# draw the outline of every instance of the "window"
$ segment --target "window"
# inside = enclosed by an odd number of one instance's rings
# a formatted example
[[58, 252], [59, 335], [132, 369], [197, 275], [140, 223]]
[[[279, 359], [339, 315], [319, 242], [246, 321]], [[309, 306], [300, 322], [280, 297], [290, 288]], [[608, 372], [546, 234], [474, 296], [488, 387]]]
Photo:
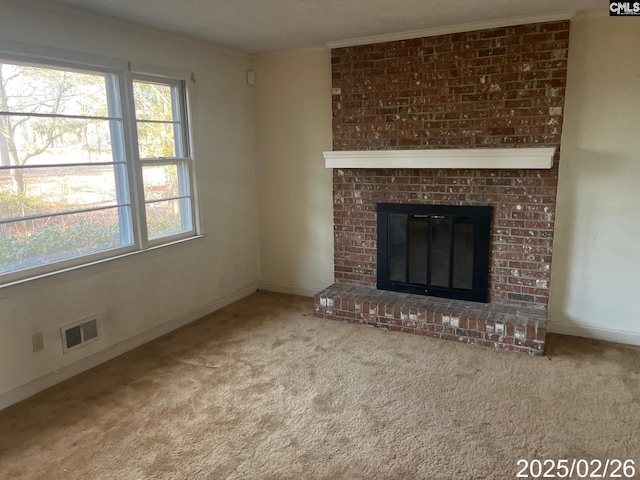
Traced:
[[149, 239], [154, 240], [193, 229], [190, 171], [191, 160], [188, 149], [183, 96], [184, 90], [180, 83], [167, 83], [141, 76], [134, 79], [133, 86], [138, 144], [138, 154], [142, 168], [145, 210], [147, 221], [147, 230]]
[[188, 82], [182, 78], [131, 73], [128, 68], [99, 67], [59, 60], [24, 61], [21, 57], [0, 54], [0, 285], [196, 236], [193, 159], [188, 118]]

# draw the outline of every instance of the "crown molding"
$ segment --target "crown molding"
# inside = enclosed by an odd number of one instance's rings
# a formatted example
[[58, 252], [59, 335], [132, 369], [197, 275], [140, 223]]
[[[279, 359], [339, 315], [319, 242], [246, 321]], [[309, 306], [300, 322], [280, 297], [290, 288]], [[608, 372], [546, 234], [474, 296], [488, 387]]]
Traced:
[[350, 169], [355, 168], [384, 169], [533, 169], [552, 169], [556, 147], [538, 147], [536, 148], [497, 148], [451, 149], [407, 150], [329, 151], [323, 152], [326, 168]]
[[509, 17], [484, 21], [430, 28], [370, 36], [326, 42], [326, 46], [332, 49], [339, 48], [410, 39], [466, 32], [525, 24], [550, 22], [555, 21], [568, 20], [572, 19], [576, 12], [568, 12], [564, 11], [551, 14], [530, 16], [523, 16]]

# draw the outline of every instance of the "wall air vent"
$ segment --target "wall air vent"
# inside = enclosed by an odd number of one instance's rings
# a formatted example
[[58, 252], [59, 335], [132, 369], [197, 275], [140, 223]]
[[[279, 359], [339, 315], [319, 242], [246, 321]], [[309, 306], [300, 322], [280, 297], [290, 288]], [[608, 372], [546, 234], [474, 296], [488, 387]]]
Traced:
[[101, 328], [99, 316], [96, 315], [65, 326], [61, 328], [61, 332], [63, 351], [65, 353], [85, 345], [99, 339], [102, 328]]

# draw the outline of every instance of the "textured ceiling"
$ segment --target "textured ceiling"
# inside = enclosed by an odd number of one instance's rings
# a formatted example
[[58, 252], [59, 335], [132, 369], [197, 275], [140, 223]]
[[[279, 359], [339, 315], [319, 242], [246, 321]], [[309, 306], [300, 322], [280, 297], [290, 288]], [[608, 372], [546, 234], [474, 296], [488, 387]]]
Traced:
[[329, 41], [493, 20], [511, 17], [541, 15], [589, 10], [607, 12], [609, 7], [601, 0], [404, 0], [400, 1], [386, 0], [49, 0], [49, 3], [57, 3], [119, 18], [205, 40], [223, 46], [250, 53], [297, 49], [320, 46]]

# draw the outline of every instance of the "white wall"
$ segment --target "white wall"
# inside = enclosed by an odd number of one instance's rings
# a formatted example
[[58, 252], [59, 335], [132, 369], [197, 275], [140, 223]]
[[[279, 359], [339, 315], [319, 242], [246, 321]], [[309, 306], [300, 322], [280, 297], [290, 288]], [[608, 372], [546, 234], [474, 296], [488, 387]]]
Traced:
[[[241, 55], [228, 55], [205, 44], [148, 29], [52, 7], [36, 10], [24, 9], [15, 2], [5, 2], [0, 13], [0, 39], [16, 41], [90, 53], [194, 72], [197, 81], [194, 126], [195, 149], [206, 238], [177, 245], [42, 280], [0, 289], [0, 408], [78, 371], [255, 290], [259, 279], [256, 184], [253, 142], [251, 89], [244, 82], [249, 58]], [[63, 356], [58, 327], [97, 313], [104, 315], [104, 339]], [[31, 333], [44, 332], [45, 350], [32, 354]]]
[[640, 61], [638, 53], [640, 42], [640, 19], [602, 16], [587, 16], [574, 20], [571, 27], [568, 76], [562, 144], [558, 202], [551, 284], [550, 331], [640, 344], [640, 313], [636, 304], [640, 291]]
[[255, 142], [257, 168], [261, 271], [261, 288], [271, 290], [310, 296], [333, 283], [333, 238], [332, 171], [324, 167], [323, 151], [332, 149], [331, 112], [331, 71], [329, 50], [310, 51], [252, 56], [252, 67], [255, 71], [257, 80], [254, 88]]

